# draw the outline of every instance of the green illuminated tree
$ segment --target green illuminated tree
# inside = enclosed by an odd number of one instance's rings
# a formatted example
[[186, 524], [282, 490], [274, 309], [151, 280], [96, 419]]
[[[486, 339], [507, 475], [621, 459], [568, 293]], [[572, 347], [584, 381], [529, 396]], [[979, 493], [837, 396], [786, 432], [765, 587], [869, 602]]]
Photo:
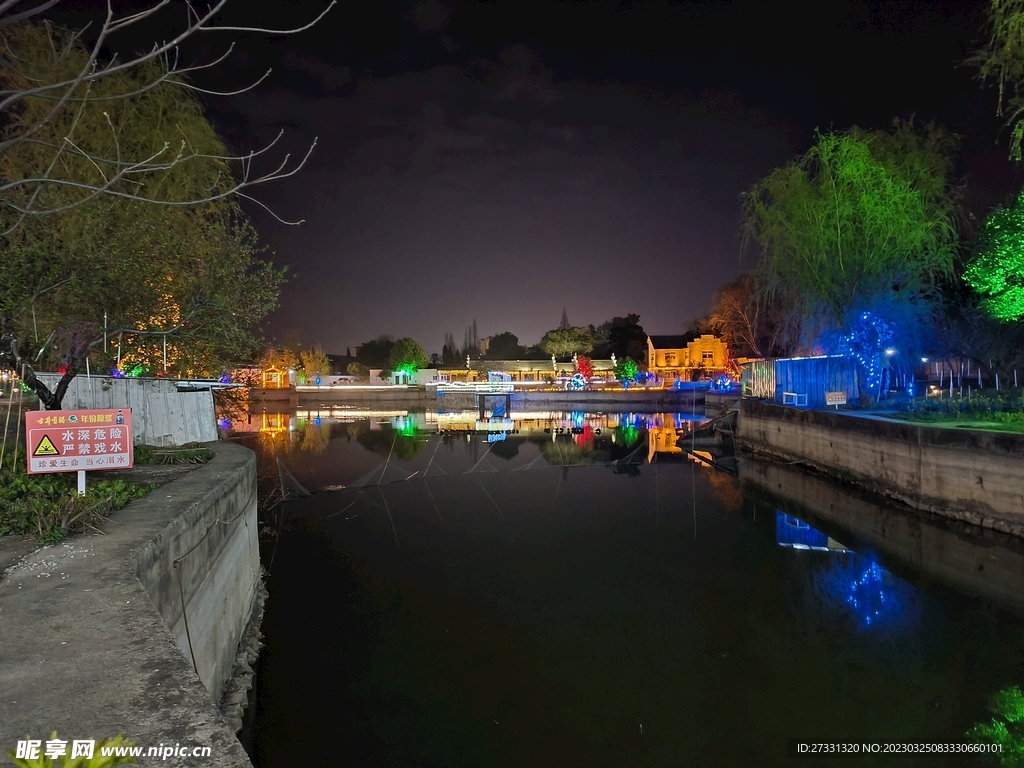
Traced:
[[388, 362], [391, 370], [403, 370], [412, 373], [427, 366], [429, 359], [422, 347], [413, 339], [407, 337], [396, 340], [390, 351]]
[[569, 358], [574, 354], [588, 354], [593, 348], [593, 340], [589, 329], [581, 327], [572, 327], [565, 329], [557, 329], [547, 332], [542, 339], [539, 346], [542, 351], [557, 358]]
[[1021, 142], [1024, 137], [1024, 124], [1020, 121], [1024, 113], [1024, 36], [1024, 0], [990, 0], [987, 21], [989, 36], [988, 42], [970, 61], [978, 67], [982, 82], [994, 81], [998, 88], [997, 115], [1006, 117], [1006, 125], [1011, 128], [1010, 147], [1010, 158], [1017, 161], [1021, 161]]
[[1004, 321], [1016, 321], [1024, 318], [1024, 192], [1016, 198], [1012, 206], [998, 208], [990, 215], [977, 241], [975, 255], [964, 274], [964, 280], [983, 297], [982, 306], [992, 317]]
[[815, 146], [787, 165], [773, 171], [742, 196], [744, 246], [754, 249], [759, 257], [758, 276], [778, 306], [795, 308], [803, 318], [805, 339], [823, 330], [846, 330], [854, 313], [879, 306], [919, 306], [927, 313], [937, 298], [936, 282], [952, 275], [957, 239], [958, 192], [950, 177], [955, 138], [934, 124], [918, 129], [913, 123], [896, 120], [891, 130], [864, 131], [856, 127], [841, 133], [818, 134]]
[[987, 707], [994, 716], [989, 723], [978, 723], [967, 732], [967, 736], [975, 743], [1000, 745], [999, 763], [1001, 766], [1014, 767], [1024, 766], [1024, 696], [1017, 685], [998, 692], [993, 696]]
[[617, 379], [626, 382], [630, 382], [634, 380], [639, 372], [639, 366], [632, 358], [628, 357], [616, 364], [614, 372]]

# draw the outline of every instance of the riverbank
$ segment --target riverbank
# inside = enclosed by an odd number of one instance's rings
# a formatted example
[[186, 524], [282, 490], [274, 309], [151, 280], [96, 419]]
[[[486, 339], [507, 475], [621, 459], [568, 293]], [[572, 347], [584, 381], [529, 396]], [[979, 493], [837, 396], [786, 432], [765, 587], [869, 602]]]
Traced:
[[[259, 605], [260, 570], [256, 529], [255, 458], [251, 451], [230, 443], [211, 444], [214, 460], [109, 517], [103, 535], [83, 536], [27, 555], [0, 576], [0, 751], [13, 749], [18, 738], [46, 739], [54, 730], [64, 739], [104, 739], [120, 733], [144, 748], [171, 745], [211, 748], [212, 763], [222, 766], [252, 765], [216, 703], [228, 686], [250, 615]], [[142, 756], [139, 765], [171, 764]]]
[[778, 460], [805, 465], [824, 474], [869, 491], [894, 498], [914, 508], [1017, 536], [1024, 536], [1024, 435], [972, 430], [955, 430], [891, 420], [854, 412], [804, 410], [746, 398], [741, 403], [735, 438], [740, 450]]

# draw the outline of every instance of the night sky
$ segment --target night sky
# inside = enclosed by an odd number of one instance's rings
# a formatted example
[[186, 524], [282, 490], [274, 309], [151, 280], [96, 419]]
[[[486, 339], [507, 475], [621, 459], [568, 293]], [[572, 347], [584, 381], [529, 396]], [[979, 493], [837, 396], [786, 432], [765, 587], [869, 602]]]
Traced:
[[[510, 330], [528, 345], [559, 323], [563, 306], [574, 326], [635, 312], [648, 333], [677, 333], [708, 311], [714, 290], [752, 265], [740, 259], [738, 195], [759, 178], [809, 148], [816, 130], [886, 127], [897, 116], [937, 121], [962, 137], [959, 171], [967, 184], [967, 207], [977, 219], [1024, 183], [1024, 174], [1009, 162], [993, 89], [983, 90], [965, 59], [980, 45], [986, 0], [926, 2], [544, 2], [340, 2], [315, 28], [293, 37], [236, 36], [238, 53], [200, 84], [234, 88], [271, 66], [273, 74], [251, 94], [208, 99], [209, 115], [235, 151], [255, 149], [284, 128], [283, 149], [300, 155], [315, 136], [319, 144], [301, 175], [254, 192], [283, 219], [306, 219], [298, 228], [282, 225], [253, 205], [246, 206], [264, 241], [292, 276], [264, 333], [281, 341], [297, 339], [335, 354], [381, 334], [415, 337], [429, 353], [439, 351], [447, 331], [461, 344], [464, 329], [476, 319], [480, 337]], [[321, 0], [261, 4], [235, 1], [225, 21], [272, 26], [305, 23], [327, 4]], [[233, 35], [212, 32], [187, 51], [193, 57], [218, 53]], [[64, 10], [67, 21], [85, 18], [83, 3]]]

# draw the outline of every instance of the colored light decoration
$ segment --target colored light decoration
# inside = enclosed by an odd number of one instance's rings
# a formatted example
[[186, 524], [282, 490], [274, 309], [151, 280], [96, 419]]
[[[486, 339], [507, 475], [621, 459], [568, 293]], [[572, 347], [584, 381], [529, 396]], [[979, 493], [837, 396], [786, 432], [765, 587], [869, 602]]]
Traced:
[[595, 434], [593, 427], [588, 424], [584, 424], [574, 436], [575, 441], [578, 446], [582, 448], [586, 448], [592, 445], [594, 440]]
[[[857, 360], [865, 371], [867, 385], [869, 390], [877, 390], [881, 383], [882, 370], [889, 364], [883, 364], [883, 357], [888, 358], [895, 354], [895, 349], [891, 344], [895, 336], [895, 326], [871, 312], [862, 312], [848, 334], [842, 337], [839, 344], [839, 353], [850, 356]], [[889, 348], [893, 350], [892, 355], [888, 353]]]
[[111, 372], [111, 376], [114, 378], [125, 378], [125, 373], [116, 367], [114, 367]]
[[223, 418], [218, 421], [220, 428], [226, 431], [230, 430], [231, 424], [231, 420], [227, 418]]
[[636, 362], [630, 358], [627, 358], [615, 367], [615, 376], [625, 383], [637, 380], [639, 372], [639, 368]]
[[398, 372], [404, 373], [410, 376], [414, 375], [418, 370], [417, 366], [413, 363], [407, 362], [403, 362], [396, 367], [395, 371]]
[[851, 553], [847, 556], [832, 561], [829, 566], [814, 576], [815, 591], [830, 605], [840, 608], [852, 619], [859, 630], [865, 631], [899, 630], [915, 623], [920, 609], [916, 591], [913, 586], [892, 574], [872, 559]]
[[641, 436], [640, 431], [634, 426], [627, 424], [623, 424], [616, 428], [615, 433], [616, 443], [621, 443], [627, 448], [631, 448], [639, 442]]
[[589, 382], [593, 375], [593, 365], [591, 359], [584, 355], [577, 355], [575, 366], [575, 373], [581, 375], [585, 383]]
[[587, 381], [583, 374], [577, 372], [572, 375], [569, 382], [570, 387], [575, 390], [583, 390], [586, 386]]
[[230, 376], [229, 374], [225, 374], [220, 377], [220, 382], [224, 384], [230, 383]]
[[1024, 193], [1021, 193], [1010, 207], [997, 209], [990, 215], [977, 241], [975, 256], [964, 272], [964, 281], [983, 297], [981, 305], [992, 317], [1005, 322], [1017, 321], [1024, 318], [1024, 282], [1020, 279], [1024, 271]]

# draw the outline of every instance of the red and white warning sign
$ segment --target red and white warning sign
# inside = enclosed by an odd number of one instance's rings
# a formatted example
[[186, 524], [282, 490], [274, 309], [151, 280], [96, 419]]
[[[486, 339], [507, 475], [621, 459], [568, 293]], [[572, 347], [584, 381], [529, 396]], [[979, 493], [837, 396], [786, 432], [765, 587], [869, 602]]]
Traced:
[[93, 470], [125, 469], [132, 466], [133, 456], [131, 409], [53, 411], [31, 411], [26, 414], [26, 441], [28, 473], [67, 472]]

